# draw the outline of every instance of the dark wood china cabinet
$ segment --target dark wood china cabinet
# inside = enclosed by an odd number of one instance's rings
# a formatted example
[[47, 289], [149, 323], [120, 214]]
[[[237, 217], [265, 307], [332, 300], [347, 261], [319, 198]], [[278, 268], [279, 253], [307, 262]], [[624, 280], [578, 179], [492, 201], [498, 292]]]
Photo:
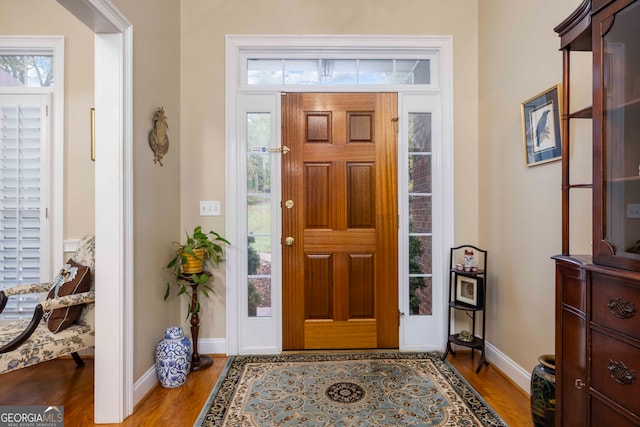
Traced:
[[[556, 266], [556, 426], [640, 426], [640, 292], [640, 0], [584, 0], [575, 12], [554, 29], [560, 36], [563, 55], [562, 138], [563, 142], [562, 171], [562, 254], [554, 257]], [[569, 246], [570, 192], [591, 187], [593, 204], [592, 254], [581, 256], [571, 253]], [[570, 103], [571, 80], [570, 65], [573, 51], [592, 51], [593, 106], [572, 111]], [[570, 183], [570, 148], [578, 150], [591, 148], [593, 157], [592, 183]], [[572, 120], [592, 120], [592, 141], [574, 141], [571, 134]]]

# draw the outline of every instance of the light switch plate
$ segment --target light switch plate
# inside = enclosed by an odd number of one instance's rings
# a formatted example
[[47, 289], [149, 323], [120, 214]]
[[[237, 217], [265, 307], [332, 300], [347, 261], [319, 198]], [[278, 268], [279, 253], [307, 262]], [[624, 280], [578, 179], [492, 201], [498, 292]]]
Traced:
[[627, 204], [627, 218], [640, 218], [640, 204]]
[[221, 201], [200, 201], [200, 216], [221, 216]]

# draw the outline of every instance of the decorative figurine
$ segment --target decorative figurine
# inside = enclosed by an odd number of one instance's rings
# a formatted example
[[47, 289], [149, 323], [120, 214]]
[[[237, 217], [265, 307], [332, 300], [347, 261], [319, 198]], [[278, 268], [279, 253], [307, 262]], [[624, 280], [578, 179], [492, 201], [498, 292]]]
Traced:
[[463, 330], [459, 333], [459, 337], [460, 341], [467, 342], [472, 342], [473, 340], [473, 336], [469, 331]]
[[464, 254], [464, 271], [469, 272], [471, 271], [474, 263], [474, 254], [473, 250], [467, 249], [465, 249]]

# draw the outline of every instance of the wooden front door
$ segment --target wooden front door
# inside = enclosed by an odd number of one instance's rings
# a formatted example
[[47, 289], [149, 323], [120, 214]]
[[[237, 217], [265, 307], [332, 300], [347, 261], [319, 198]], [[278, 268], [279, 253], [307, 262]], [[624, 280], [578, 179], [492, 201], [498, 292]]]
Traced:
[[291, 150], [282, 156], [283, 176], [283, 349], [397, 348], [399, 335], [397, 245], [398, 222], [397, 191], [397, 93], [293, 93], [283, 95], [283, 145]]

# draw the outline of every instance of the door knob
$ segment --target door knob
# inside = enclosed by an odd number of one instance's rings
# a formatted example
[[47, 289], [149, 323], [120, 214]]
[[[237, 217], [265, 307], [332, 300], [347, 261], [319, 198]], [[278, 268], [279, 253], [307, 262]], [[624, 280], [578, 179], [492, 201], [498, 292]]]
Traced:
[[289, 209], [293, 208], [294, 204], [293, 200], [287, 200], [285, 203], [285, 207]]
[[285, 245], [288, 246], [292, 246], [294, 243], [294, 238], [290, 236], [285, 238]]
[[584, 387], [585, 383], [580, 379], [576, 379], [574, 384], [576, 388], [581, 389]]

